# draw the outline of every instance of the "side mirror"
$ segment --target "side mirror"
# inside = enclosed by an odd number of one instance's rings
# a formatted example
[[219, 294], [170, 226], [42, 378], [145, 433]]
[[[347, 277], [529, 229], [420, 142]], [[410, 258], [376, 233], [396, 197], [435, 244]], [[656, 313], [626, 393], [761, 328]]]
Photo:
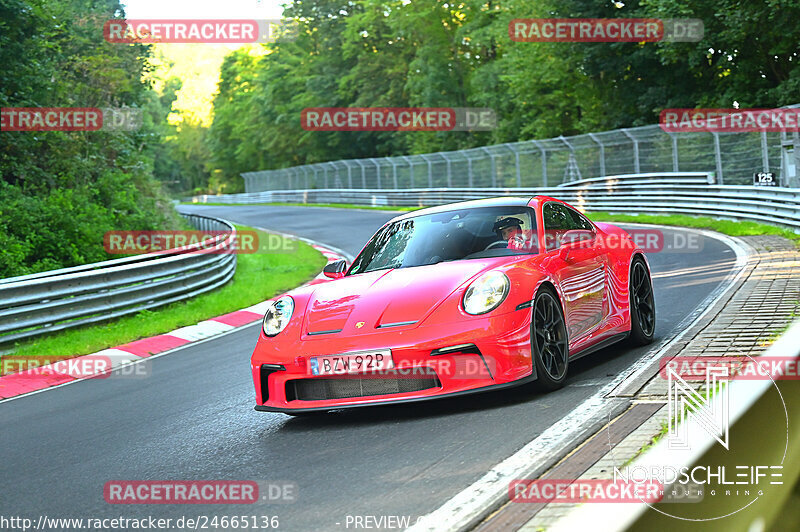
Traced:
[[345, 260], [340, 260], [331, 262], [325, 266], [323, 270], [323, 274], [327, 277], [333, 279], [338, 279], [344, 277], [347, 268], [347, 264]]
[[561, 245], [559, 254], [562, 260], [568, 261], [570, 251], [578, 249], [585, 249], [592, 246], [595, 236], [593, 232], [588, 230], [569, 230], [562, 235], [561, 241]]
[[561, 241], [561, 245], [572, 245], [573, 248], [587, 248], [591, 246], [595, 236], [593, 232], [588, 230], [569, 230], [563, 234]]

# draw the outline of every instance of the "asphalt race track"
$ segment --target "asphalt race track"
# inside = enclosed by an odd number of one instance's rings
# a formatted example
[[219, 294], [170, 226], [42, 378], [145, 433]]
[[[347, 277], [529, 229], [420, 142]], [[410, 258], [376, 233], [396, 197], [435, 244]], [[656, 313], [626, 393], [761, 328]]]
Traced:
[[[557, 392], [540, 396], [525, 388], [424, 403], [343, 411], [321, 417], [303, 418], [255, 412], [249, 360], [258, 335], [258, 324], [221, 337], [196, 344], [150, 362], [150, 377], [91, 379], [0, 404], [0, 511], [1, 515], [99, 518], [155, 516], [174, 519], [183, 516], [278, 516], [281, 530], [345, 530], [348, 516], [416, 516], [432, 511], [545, 430], [609, 380], [624, 372], [649, 349], [616, 345], [571, 364], [567, 387]], [[173, 505], [109, 505], [103, 498], [103, 485], [110, 480], [232, 480], [287, 481], [299, 486], [296, 503], [225, 506]], [[725, 277], [735, 262], [735, 253], [716, 239], [701, 237], [703, 252], [664, 252], [648, 255], [654, 275], [658, 320], [655, 340], [671, 333]], [[378, 226], [395, 215], [389, 212], [300, 207], [239, 206], [185, 206], [182, 211], [223, 217], [235, 222], [292, 233], [341, 248], [354, 256]], [[689, 235], [684, 229], [664, 230], [667, 239]]]

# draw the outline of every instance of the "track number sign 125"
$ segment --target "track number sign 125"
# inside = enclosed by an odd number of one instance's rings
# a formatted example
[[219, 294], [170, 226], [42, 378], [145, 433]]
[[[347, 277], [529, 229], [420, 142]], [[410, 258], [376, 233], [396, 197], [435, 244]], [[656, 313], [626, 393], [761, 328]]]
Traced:
[[759, 172], [754, 174], [754, 186], [777, 186], [778, 184], [775, 178], [775, 174], [771, 172]]

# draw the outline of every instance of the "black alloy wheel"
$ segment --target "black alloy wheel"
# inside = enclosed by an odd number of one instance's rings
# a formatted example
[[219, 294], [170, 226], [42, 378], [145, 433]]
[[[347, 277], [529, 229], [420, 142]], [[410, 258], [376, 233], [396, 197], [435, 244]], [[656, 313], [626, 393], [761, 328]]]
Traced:
[[537, 388], [546, 391], [551, 391], [562, 387], [566, 379], [569, 353], [568, 336], [562, 310], [557, 297], [552, 290], [546, 288], [539, 291], [534, 301], [533, 308], [531, 341], [533, 359], [537, 372]]

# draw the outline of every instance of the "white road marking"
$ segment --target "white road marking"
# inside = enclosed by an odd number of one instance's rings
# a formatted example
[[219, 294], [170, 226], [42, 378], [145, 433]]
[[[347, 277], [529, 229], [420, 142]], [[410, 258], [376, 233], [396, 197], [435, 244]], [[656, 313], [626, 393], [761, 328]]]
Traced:
[[233, 326], [223, 323], [210, 320], [206, 320], [194, 325], [180, 328], [164, 334], [183, 339], [192, 342], [220, 334], [234, 328]]

